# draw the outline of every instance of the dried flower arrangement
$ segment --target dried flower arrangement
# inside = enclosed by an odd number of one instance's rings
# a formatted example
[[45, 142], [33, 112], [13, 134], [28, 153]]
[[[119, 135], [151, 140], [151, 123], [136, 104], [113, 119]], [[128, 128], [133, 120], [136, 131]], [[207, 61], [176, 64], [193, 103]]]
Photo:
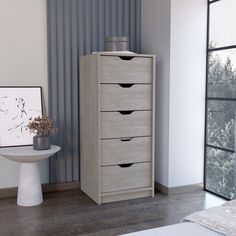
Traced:
[[47, 136], [56, 134], [58, 132], [58, 128], [54, 127], [54, 123], [53, 122], [50, 118], [46, 116], [41, 116], [43, 117], [30, 118], [29, 121], [30, 121], [28, 125], [27, 124], [27, 129], [29, 129], [31, 133], [35, 133], [38, 136]]

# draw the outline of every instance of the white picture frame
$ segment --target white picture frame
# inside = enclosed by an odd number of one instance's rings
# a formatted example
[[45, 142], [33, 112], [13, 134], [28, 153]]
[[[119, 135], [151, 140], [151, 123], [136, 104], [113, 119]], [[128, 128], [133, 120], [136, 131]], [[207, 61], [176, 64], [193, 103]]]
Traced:
[[35, 134], [30, 133], [30, 131], [26, 129], [27, 125], [29, 122], [29, 118], [34, 118], [42, 115], [42, 88], [37, 86], [33, 87], [17, 87], [13, 86], [5, 87], [1, 86], [0, 89], [0, 147], [22, 146], [31, 145], [33, 144], [33, 137]]

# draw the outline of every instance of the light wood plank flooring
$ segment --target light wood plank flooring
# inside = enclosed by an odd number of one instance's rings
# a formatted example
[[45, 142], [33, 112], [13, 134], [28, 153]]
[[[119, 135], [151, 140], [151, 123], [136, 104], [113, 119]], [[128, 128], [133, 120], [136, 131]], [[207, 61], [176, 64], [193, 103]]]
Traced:
[[171, 196], [166, 196], [157, 192], [154, 198], [144, 198], [120, 202], [103, 204], [102, 206], [97, 205], [79, 190], [70, 190], [68, 191], [56, 192], [44, 194], [44, 203], [40, 206], [24, 208], [16, 205], [16, 198], [0, 199], [0, 236], [44, 236], [91, 235], [89, 236], [99, 235], [103, 236], [116, 235], [151, 228], [177, 223], [185, 216], [195, 211], [221, 204], [225, 201], [203, 191], [187, 194]]

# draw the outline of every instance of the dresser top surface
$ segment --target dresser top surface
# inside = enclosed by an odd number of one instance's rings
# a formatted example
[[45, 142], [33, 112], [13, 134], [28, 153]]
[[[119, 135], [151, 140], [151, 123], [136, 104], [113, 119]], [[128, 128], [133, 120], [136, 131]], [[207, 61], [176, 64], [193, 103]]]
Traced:
[[138, 54], [133, 52], [127, 51], [112, 51], [108, 52], [93, 52], [92, 54], [86, 55], [85, 56], [93, 55], [104, 56], [127, 56], [142, 57], [147, 57], [154, 58], [157, 56], [150, 54]]

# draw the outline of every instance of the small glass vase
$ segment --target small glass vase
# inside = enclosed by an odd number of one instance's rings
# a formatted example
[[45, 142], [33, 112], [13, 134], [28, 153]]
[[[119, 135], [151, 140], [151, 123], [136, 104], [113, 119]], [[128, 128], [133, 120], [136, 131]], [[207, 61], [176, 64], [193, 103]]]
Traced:
[[36, 150], [47, 150], [51, 148], [51, 136], [49, 135], [43, 136], [35, 135], [33, 138], [33, 149]]

